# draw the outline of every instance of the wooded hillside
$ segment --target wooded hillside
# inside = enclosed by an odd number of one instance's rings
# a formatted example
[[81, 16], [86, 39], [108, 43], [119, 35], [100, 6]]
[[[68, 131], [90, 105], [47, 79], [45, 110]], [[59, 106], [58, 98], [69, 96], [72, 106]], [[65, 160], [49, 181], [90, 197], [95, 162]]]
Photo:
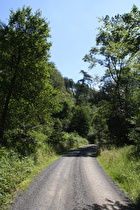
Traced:
[[1, 146], [14, 149], [19, 154], [25, 156], [36, 152], [39, 146], [39, 140], [36, 140], [34, 133], [36, 132], [46, 135], [46, 143], [54, 146], [63, 140], [63, 134], [73, 132], [88, 139], [90, 143], [99, 142], [106, 142], [113, 143], [117, 145], [131, 144], [135, 144], [139, 146], [140, 142], [140, 67], [140, 12], [136, 6], [133, 6], [132, 10], [128, 13], [111, 17], [107, 16], [98, 20], [103, 24], [98, 30], [96, 41], [96, 46], [91, 48], [88, 54], [83, 58], [85, 62], [89, 62], [91, 69], [98, 63], [105, 68], [105, 74], [99, 82], [100, 86], [99, 90], [94, 89], [94, 83], [96, 78], [92, 78], [86, 71], [81, 70], [82, 79], [75, 83], [72, 79], [62, 77], [60, 73], [56, 68], [54, 63], [50, 61], [50, 50], [51, 44], [48, 40], [50, 36], [50, 29], [47, 21], [41, 17], [41, 12], [37, 11], [34, 15], [30, 7], [19, 9], [15, 12], [11, 11], [8, 24], [0, 23], [0, 99], [1, 103], [0, 110], [0, 132]]
[[[94, 65], [99, 64], [105, 68], [105, 75], [101, 78], [94, 78], [85, 70], [80, 71], [82, 77], [79, 81], [75, 82], [70, 78], [63, 78], [61, 74], [61, 69], [57, 69], [50, 56], [51, 49], [49, 24], [41, 15], [40, 10], [33, 14], [30, 7], [24, 7], [15, 11], [11, 11], [7, 25], [0, 21], [0, 129], [0, 134], [1, 182], [0, 187], [1, 191], [0, 196], [2, 210], [10, 202], [14, 194], [19, 188], [19, 186], [30, 174], [34, 174], [34, 169], [42, 170], [48, 164], [48, 160], [53, 160], [57, 158], [55, 154], [62, 154], [70, 149], [91, 143], [105, 143], [117, 146], [133, 145], [134, 150], [128, 154], [133, 154], [133, 162], [139, 158], [140, 140], [140, 12], [135, 5], [129, 13], [123, 14], [119, 14], [112, 17], [107, 16], [99, 19], [102, 25], [98, 30], [96, 38], [96, 46], [92, 47], [88, 54], [84, 56], [83, 60], [89, 63], [89, 68], [94, 70]], [[136, 192], [135, 200], [139, 203], [139, 193]], [[139, 166], [138, 160], [135, 169], [136, 173]], [[95, 83], [99, 85], [98, 89], [93, 88]]]

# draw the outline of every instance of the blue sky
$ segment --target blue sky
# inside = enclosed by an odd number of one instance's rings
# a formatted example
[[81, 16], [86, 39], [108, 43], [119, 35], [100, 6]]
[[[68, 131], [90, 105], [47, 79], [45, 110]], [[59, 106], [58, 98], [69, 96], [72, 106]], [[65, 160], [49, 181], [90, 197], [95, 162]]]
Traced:
[[102, 76], [104, 73], [104, 69], [98, 66], [92, 70], [88, 71], [88, 64], [83, 61], [82, 59], [86, 53], [88, 53], [91, 47], [95, 46], [95, 42], [96, 36], [98, 32], [97, 27], [99, 27], [98, 18], [106, 15], [113, 16], [117, 14], [122, 14], [130, 11], [134, 3], [140, 10], [140, 0], [0, 0], [0, 20], [4, 22], [8, 19], [10, 13], [9, 10], [12, 9], [15, 11], [18, 7], [22, 7], [23, 5], [30, 6], [34, 12], [39, 9], [42, 11], [42, 17], [47, 18], [50, 23], [49, 25], [51, 29], [51, 40], [52, 44], [51, 51], [51, 60], [55, 63], [57, 68], [61, 73], [65, 77], [72, 78], [75, 82], [80, 79], [82, 75], [78, 74], [82, 70], [86, 71], [94, 77], [96, 75]]

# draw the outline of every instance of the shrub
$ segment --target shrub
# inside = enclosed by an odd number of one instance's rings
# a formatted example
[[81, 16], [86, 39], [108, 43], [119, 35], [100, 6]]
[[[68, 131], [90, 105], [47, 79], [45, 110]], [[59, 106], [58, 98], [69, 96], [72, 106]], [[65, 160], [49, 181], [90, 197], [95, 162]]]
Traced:
[[64, 132], [62, 134], [62, 138], [60, 142], [55, 145], [56, 151], [61, 153], [62, 152], [70, 151], [68, 150], [72, 149], [85, 145], [89, 144], [88, 143], [87, 139], [84, 138], [80, 136], [75, 132], [70, 133]]
[[6, 142], [7, 147], [11, 148], [17, 152], [22, 156], [28, 156], [32, 154], [32, 153], [36, 153], [36, 149], [37, 143], [35, 139], [36, 138], [34, 138], [28, 133], [26, 129], [22, 128], [23, 129], [18, 128], [17, 129], [9, 130], [5, 133], [4, 138]]
[[[0, 151], [0, 166], [1, 171], [0, 178], [0, 192], [1, 190], [0, 199], [1, 203], [0, 205], [5, 205], [10, 201], [11, 197], [11, 196], [17, 189], [18, 184], [20, 183], [28, 176], [32, 169], [34, 163], [33, 158], [29, 157], [31, 158], [23, 157], [25, 158], [19, 158], [17, 153], [11, 149], [12, 150], [8, 150], [5, 148], [1, 148]], [[0, 208], [3, 209], [4, 209], [4, 207]]]

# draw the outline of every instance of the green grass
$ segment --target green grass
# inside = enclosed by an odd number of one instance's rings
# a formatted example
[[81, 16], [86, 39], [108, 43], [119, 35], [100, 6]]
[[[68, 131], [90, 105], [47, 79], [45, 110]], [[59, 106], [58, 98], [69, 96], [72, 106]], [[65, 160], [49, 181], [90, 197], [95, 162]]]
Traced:
[[135, 146], [126, 146], [121, 148], [117, 148], [105, 149], [101, 150], [100, 156], [98, 158], [99, 163], [100, 163], [107, 173], [117, 184], [125, 193], [129, 198], [135, 202], [135, 203], [140, 204], [140, 157], [138, 152]]

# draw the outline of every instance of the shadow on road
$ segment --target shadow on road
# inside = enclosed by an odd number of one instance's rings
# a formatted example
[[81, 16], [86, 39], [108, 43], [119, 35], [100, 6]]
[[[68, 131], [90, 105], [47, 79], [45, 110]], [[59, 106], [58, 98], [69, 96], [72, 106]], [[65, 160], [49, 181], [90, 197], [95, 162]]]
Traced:
[[76, 149], [77, 150], [73, 150], [68, 153], [62, 156], [65, 157], [96, 157], [97, 155], [97, 146], [95, 145], [91, 145], [93, 146], [88, 146]]
[[139, 207], [138, 207], [133, 204], [129, 203], [128, 205], [124, 205], [122, 204], [118, 201], [115, 202], [115, 203], [112, 201], [108, 199], [106, 199], [108, 203], [106, 204], [100, 205], [95, 203], [92, 205], [88, 205], [84, 208], [81, 210], [111, 210], [109, 209], [116, 210], [139, 210]]

